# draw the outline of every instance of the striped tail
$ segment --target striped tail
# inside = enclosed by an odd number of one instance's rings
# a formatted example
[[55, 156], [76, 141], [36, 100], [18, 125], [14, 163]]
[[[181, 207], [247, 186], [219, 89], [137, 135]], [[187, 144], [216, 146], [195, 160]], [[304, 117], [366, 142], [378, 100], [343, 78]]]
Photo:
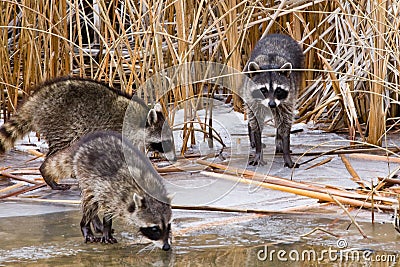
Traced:
[[17, 140], [22, 138], [31, 131], [32, 127], [31, 120], [23, 118], [21, 116], [15, 115], [9, 120], [0, 127], [0, 153], [3, 153], [12, 148]]

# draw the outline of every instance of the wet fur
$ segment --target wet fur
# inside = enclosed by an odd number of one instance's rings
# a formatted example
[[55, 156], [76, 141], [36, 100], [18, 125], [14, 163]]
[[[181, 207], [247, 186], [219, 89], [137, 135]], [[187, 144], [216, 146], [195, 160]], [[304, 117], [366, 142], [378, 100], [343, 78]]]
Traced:
[[[147, 157], [119, 134], [115, 132], [95, 132], [87, 135], [63, 153], [71, 155], [72, 159], [72, 165], [73, 173], [77, 180], [82, 193], [82, 212], [81, 229], [86, 242], [116, 243], [117, 241], [112, 235], [112, 220], [117, 217], [127, 224], [140, 230], [151, 237], [151, 230], [143, 231], [148, 226], [158, 226], [161, 230], [160, 238], [153, 242], [162, 242], [164, 251], [169, 249], [171, 210], [170, 199], [160, 176], [153, 167]], [[103, 230], [100, 238], [95, 236], [91, 228], [91, 224]], [[102, 223], [98, 220], [99, 215], [103, 215]]]

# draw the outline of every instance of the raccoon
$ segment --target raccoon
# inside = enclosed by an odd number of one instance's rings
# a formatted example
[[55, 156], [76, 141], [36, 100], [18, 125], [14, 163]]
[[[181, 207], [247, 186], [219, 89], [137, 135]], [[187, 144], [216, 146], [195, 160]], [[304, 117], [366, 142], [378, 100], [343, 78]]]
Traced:
[[304, 57], [302, 49], [297, 42], [287, 35], [279, 34], [270, 34], [259, 40], [251, 54], [245, 68], [251, 81], [244, 83], [244, 94], [250, 95], [250, 100], [247, 106], [249, 117], [248, 129], [251, 146], [256, 149], [255, 159], [249, 162], [250, 165], [264, 165], [262, 150], [261, 135], [263, 128], [263, 123], [269, 107], [271, 110], [277, 130], [275, 140], [277, 153], [283, 153], [284, 162], [284, 166], [291, 168], [299, 166], [293, 163], [290, 154], [290, 132], [294, 116], [293, 112], [298, 92], [301, 84], [302, 76], [302, 71], [298, 71], [304, 68]]
[[[42, 84], [37, 87], [34, 94], [22, 105], [17, 114], [0, 127], [0, 152], [4, 152], [13, 147], [15, 141], [31, 131], [39, 132], [49, 145], [49, 150], [45, 160], [40, 168], [41, 174], [48, 185], [53, 189], [64, 190], [71, 187], [65, 184], [57, 184], [58, 179], [65, 178], [64, 174], [55, 172], [51, 169], [58, 160], [58, 151], [64, 149], [87, 133], [99, 130], [111, 130], [122, 132], [123, 124], [128, 125], [127, 138], [136, 145], [164, 153], [168, 159], [175, 160], [175, 154], [172, 131], [168, 126], [163, 128], [165, 121], [159, 104], [151, 109], [139, 98], [135, 96], [132, 97], [99, 82], [93, 80], [74, 77], [62, 77]], [[126, 112], [129, 111], [124, 122]]]
[[[171, 208], [171, 199], [168, 195], [161, 177], [152, 166], [148, 158], [119, 133], [111, 131], [98, 131], [89, 133], [71, 146], [59, 152], [66, 158], [73, 158], [63, 167], [72, 168], [81, 190], [81, 205], [83, 214], [80, 225], [85, 242], [118, 243], [112, 234], [112, 220], [118, 217], [129, 226], [137, 227], [141, 234], [153, 241], [154, 245], [168, 251], [171, 247], [170, 238], [172, 213]], [[93, 233], [91, 224], [96, 232], [102, 232], [102, 236], [98, 237]], [[99, 214], [103, 214], [102, 223], [99, 218]]]

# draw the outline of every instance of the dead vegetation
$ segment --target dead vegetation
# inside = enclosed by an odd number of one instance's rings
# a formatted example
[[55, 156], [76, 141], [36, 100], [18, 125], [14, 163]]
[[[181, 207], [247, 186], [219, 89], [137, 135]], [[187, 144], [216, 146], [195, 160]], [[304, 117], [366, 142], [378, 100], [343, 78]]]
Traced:
[[[0, 20], [0, 58], [2, 65], [0, 76], [0, 92], [3, 117], [7, 118], [18, 106], [18, 96], [29, 96], [31, 86], [52, 77], [72, 74], [102, 80], [127, 92], [135, 92], [150, 101], [153, 94], [139, 88], [149, 77], [165, 68], [189, 62], [204, 61], [221, 63], [238, 70], [242, 69], [253, 46], [262, 35], [273, 32], [282, 32], [292, 36], [301, 43], [305, 51], [307, 71], [303, 89], [298, 102], [299, 121], [312, 121], [329, 131], [346, 128], [351, 140], [358, 136], [372, 144], [381, 144], [386, 130], [397, 129], [398, 120], [399, 48], [400, 7], [398, 1], [282, 1], [258, 0], [246, 1], [234, 0], [214, 2], [173, 0], [159, 1], [106, 1], [102, 0], [84, 1], [66, 0], [41, 2], [29, 0], [19, 1], [0, 1], [2, 13]], [[171, 108], [202, 91], [204, 84], [179, 86], [160, 100]], [[195, 119], [195, 111], [192, 105], [184, 105], [188, 120]], [[193, 126], [189, 123], [184, 128], [185, 136], [193, 133]], [[232, 102], [238, 110], [241, 106], [240, 99], [234, 95]], [[213, 93], [215, 88], [208, 87], [209, 93]]]
[[[205, 91], [212, 96], [218, 89], [208, 84], [180, 86], [163, 95], [159, 92], [150, 92], [141, 86], [154, 74], [168, 67], [197, 61], [221, 63], [238, 70], [242, 69], [254, 45], [266, 33], [279, 32], [289, 34], [302, 44], [306, 58], [305, 82], [298, 101], [298, 122], [312, 122], [326, 130], [347, 132], [350, 140], [359, 140], [380, 146], [387, 132], [397, 130], [400, 115], [398, 90], [400, 81], [400, 2], [393, 1], [336, 0], [332, 1], [252, 0], [200, 1], [169, 0], [161, 1], [50, 0], [46, 1], [20, 0], [0, 0], [0, 59], [2, 66], [0, 73], [0, 94], [2, 118], [6, 119], [15, 112], [20, 100], [31, 94], [32, 86], [50, 78], [63, 75], [77, 75], [100, 80], [129, 93], [136, 93], [151, 102], [160, 97], [166, 111], [171, 110], [196, 95]], [[311, 186], [314, 190], [302, 191], [290, 181], [269, 178], [265, 181], [257, 181], [267, 188], [283, 189], [293, 193], [303, 193], [322, 201], [339, 202], [359, 207], [392, 210], [395, 198], [388, 198], [399, 191], [388, 191], [382, 184], [391, 182], [391, 177], [383, 178], [379, 184], [373, 188], [366, 182], [362, 182], [347, 163], [347, 168], [356, 182], [363, 187], [362, 192], [348, 192]], [[196, 115], [196, 104], [183, 105], [186, 123], [182, 127], [184, 146], [195, 143], [193, 123], [209, 125], [211, 121], [200, 122]], [[20, 195], [26, 192], [26, 184], [18, 183], [0, 190], [1, 198]], [[25, 182], [11, 171], [3, 170], [2, 177]], [[241, 101], [235, 94], [231, 101], [236, 110], [241, 110]], [[33, 179], [29, 191], [44, 186], [42, 182]], [[227, 87], [218, 93], [228, 94]], [[243, 174], [242, 181], [251, 181]], [[201, 130], [207, 134], [205, 125]], [[207, 107], [211, 113], [213, 107]]]

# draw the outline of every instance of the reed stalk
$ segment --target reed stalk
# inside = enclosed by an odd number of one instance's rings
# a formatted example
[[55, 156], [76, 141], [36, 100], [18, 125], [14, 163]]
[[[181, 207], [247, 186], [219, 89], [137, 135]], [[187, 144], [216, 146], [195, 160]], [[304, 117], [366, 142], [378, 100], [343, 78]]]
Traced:
[[[381, 144], [385, 133], [398, 127], [399, 121], [400, 43], [399, 25], [400, 21], [398, 1], [386, 0], [363, 1], [359, 0], [275, 1], [271, 0], [188, 1], [178, 0], [142, 1], [122, 0], [116, 1], [94, 0], [57, 0], [35, 1], [0, 0], [2, 15], [0, 19], [0, 59], [3, 67], [0, 73], [0, 96], [2, 116], [5, 120], [16, 111], [21, 99], [30, 95], [32, 86], [50, 78], [69, 74], [88, 77], [104, 81], [128, 93], [136, 93], [150, 103], [160, 100], [172, 122], [175, 108], [184, 108], [186, 121], [198, 120], [197, 109], [204, 107], [194, 100], [194, 96], [207, 93], [211, 96], [216, 92], [230, 93], [229, 88], [219, 88], [207, 83], [172, 88], [166, 95], [155, 86], [155, 91], [140, 87], [155, 73], [169, 67], [188, 62], [202, 61], [218, 62], [238, 70], [242, 70], [256, 42], [265, 34], [276, 32], [288, 34], [299, 41], [305, 52], [306, 71], [297, 106], [299, 116], [298, 121], [320, 123], [325, 130], [333, 131], [346, 128], [351, 139], [358, 136], [373, 144]], [[188, 121], [183, 130], [184, 145], [182, 152], [195, 142], [193, 124]], [[242, 103], [239, 96], [233, 95], [231, 102], [235, 110], [241, 111]], [[212, 107], [205, 106], [208, 116], [203, 123], [212, 124]]]

